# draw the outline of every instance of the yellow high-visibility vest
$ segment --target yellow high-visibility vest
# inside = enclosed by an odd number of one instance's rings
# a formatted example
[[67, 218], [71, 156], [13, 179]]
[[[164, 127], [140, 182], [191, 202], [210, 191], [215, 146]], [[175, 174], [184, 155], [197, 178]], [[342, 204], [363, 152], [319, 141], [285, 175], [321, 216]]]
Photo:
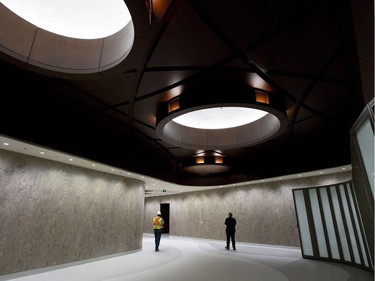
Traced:
[[161, 217], [157, 216], [153, 218], [153, 223], [154, 229], [161, 229], [163, 225], [163, 219]]

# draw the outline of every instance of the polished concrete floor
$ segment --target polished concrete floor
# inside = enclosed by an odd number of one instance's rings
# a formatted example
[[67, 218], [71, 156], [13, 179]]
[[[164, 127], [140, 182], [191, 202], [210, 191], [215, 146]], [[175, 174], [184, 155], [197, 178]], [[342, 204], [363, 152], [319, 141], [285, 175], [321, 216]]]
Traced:
[[336, 263], [332, 263], [303, 259], [299, 248], [279, 247], [242, 243], [237, 244], [237, 251], [226, 250], [224, 241], [208, 240], [162, 235], [159, 253], [154, 251], [154, 239], [152, 235], [144, 234], [142, 250], [127, 254], [110, 257], [78, 263], [74, 263], [62, 266], [4, 276], [0, 276], [0, 280], [35, 281], [137, 281], [152, 280], [175, 281], [242, 281], [246, 280], [253, 281], [362, 281], [374, 281], [373, 273], [351, 266]]

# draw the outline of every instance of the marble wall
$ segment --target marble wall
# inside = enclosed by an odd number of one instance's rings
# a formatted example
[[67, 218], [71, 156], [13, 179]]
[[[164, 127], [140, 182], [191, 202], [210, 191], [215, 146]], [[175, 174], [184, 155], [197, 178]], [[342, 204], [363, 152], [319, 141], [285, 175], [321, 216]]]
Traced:
[[267, 183], [217, 189], [207, 191], [195, 192], [164, 196], [145, 198], [144, 233], [152, 233], [152, 218], [159, 209], [161, 203], [170, 204], [169, 233], [170, 235], [210, 239], [223, 240], [223, 248], [226, 237], [224, 221], [229, 211], [237, 220], [236, 241], [241, 242], [301, 247], [299, 237], [293, 197], [293, 189], [327, 185], [351, 180], [351, 172], [346, 172], [330, 175], [291, 180], [285, 180]]
[[81, 168], [12, 152], [0, 150], [0, 275], [57, 265], [141, 249], [142, 245], [144, 200], [144, 186], [143, 182]]
[[170, 234], [176, 236], [195, 237], [220, 240], [225, 240], [225, 231], [224, 220], [228, 212], [232, 212], [237, 220], [237, 241], [242, 242], [291, 246], [300, 246], [293, 199], [292, 189], [327, 185], [351, 180], [351, 172], [317, 177], [225, 188], [148, 198], [144, 199], [144, 185], [141, 181], [98, 172], [8, 151], [0, 150], [0, 275], [8, 274], [122, 253], [142, 249], [142, 233], [152, 233], [152, 218], [162, 203], [170, 203]]

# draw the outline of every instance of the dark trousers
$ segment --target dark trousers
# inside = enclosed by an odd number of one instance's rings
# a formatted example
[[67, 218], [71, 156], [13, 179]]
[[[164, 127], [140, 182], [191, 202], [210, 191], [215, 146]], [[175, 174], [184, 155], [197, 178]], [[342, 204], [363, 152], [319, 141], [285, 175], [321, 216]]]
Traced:
[[227, 242], [226, 241], [227, 247], [228, 249], [230, 246], [230, 241], [232, 241], [233, 250], [234, 249], [236, 249], [235, 242], [235, 232], [226, 232]]
[[154, 229], [155, 243], [155, 250], [158, 250], [159, 248], [159, 246], [161, 238], [162, 233], [162, 229]]

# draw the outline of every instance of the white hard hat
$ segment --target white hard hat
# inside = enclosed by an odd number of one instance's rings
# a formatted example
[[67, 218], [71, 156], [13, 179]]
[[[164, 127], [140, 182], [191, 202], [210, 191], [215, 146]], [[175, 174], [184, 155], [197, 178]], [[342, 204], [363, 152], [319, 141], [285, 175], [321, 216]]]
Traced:
[[157, 215], [161, 215], [161, 211], [157, 211]]

